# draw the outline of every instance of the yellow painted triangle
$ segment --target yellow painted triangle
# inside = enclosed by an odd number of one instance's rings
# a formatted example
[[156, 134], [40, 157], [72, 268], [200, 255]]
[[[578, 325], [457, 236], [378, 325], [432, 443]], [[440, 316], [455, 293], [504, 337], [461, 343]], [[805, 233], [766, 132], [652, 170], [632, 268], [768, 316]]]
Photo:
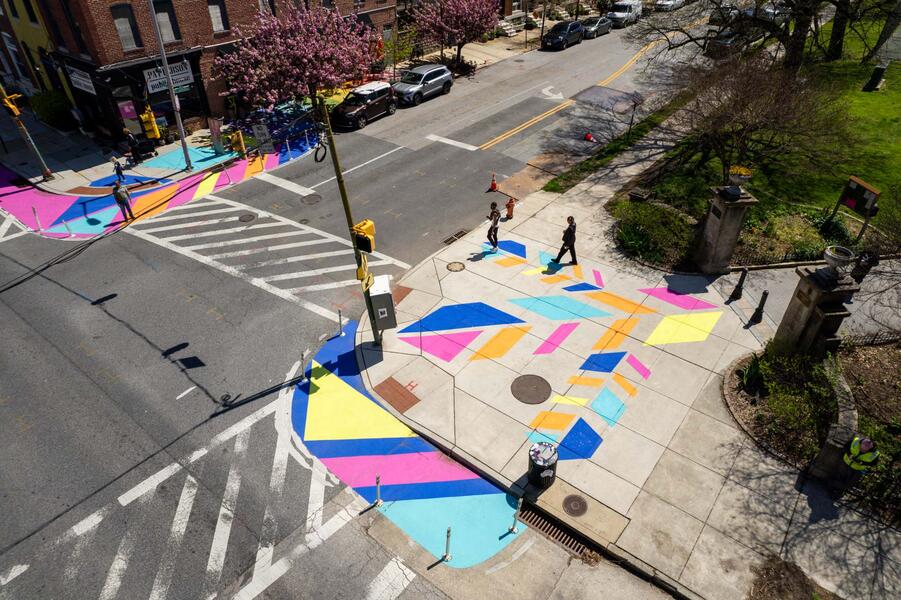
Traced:
[[415, 437], [415, 433], [388, 412], [382, 409], [336, 375], [314, 361], [312, 372], [311, 391], [308, 404], [304, 440], [334, 440]]
[[586, 406], [590, 399], [588, 398], [583, 398], [572, 396], [564, 395], [560, 395], [558, 394], [553, 397], [551, 401], [561, 404], [566, 404], [580, 406]]
[[193, 198], [195, 199], [200, 198], [208, 194], [213, 192], [218, 179], [221, 175], [221, 173], [208, 173], [200, 182], [197, 187]]
[[524, 271], [520, 274], [529, 276], [544, 272], [548, 269], [547, 268], [546, 266], [542, 266], [535, 268]]

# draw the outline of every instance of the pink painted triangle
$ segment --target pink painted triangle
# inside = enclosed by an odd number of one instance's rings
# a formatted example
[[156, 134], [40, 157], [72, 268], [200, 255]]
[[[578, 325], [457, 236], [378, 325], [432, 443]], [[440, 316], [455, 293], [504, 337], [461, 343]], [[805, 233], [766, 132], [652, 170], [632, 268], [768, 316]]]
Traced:
[[482, 330], [470, 331], [451, 333], [432, 335], [424, 335], [417, 337], [402, 337], [398, 339], [422, 350], [446, 362], [450, 362], [464, 350], [466, 346], [482, 333]]

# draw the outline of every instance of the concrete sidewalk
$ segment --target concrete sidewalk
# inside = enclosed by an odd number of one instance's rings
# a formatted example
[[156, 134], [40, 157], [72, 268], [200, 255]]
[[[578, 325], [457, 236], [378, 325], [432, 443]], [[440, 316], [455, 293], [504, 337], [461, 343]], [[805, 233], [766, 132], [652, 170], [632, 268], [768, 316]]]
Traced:
[[[617, 254], [611, 234], [612, 220], [601, 207], [623, 184], [669, 146], [668, 136], [647, 140], [565, 194], [534, 193], [518, 207], [514, 220], [501, 224], [501, 252], [492, 254], [484, 244], [484, 230], [473, 231], [416, 267], [394, 286], [399, 327], [386, 333], [382, 348], [373, 347], [365, 320], [358, 333], [357, 353], [368, 389], [410, 427], [517, 494], [524, 490], [528, 447], [537, 440], [557, 442], [560, 460], [556, 485], [535, 499], [538, 505], [622, 557], [687, 594], [712, 599], [746, 597], [755, 569], [770, 554], [793, 561], [824, 587], [846, 597], [883, 598], [901, 593], [901, 534], [831, 501], [824, 491], [792, 469], [759, 450], [736, 424], [722, 398], [723, 371], [736, 359], [762, 347], [777, 325], [768, 314], [761, 325], [747, 325], [753, 294], [742, 303], [726, 304], [731, 280], [667, 274], [637, 265]], [[567, 215], [578, 221], [579, 265], [553, 265]], [[772, 307], [793, 289], [794, 273], [784, 270], [770, 290]]]

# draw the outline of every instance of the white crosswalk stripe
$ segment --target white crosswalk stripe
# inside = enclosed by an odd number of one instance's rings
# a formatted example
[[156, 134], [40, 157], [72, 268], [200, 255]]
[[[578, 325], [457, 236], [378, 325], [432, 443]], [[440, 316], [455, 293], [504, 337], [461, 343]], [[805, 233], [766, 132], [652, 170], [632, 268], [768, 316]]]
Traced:
[[[341, 237], [267, 211], [214, 195], [208, 195], [202, 199], [166, 212], [158, 217], [139, 222], [124, 230], [128, 233], [230, 274], [257, 287], [305, 308], [327, 319], [337, 320], [337, 309], [343, 306], [336, 299], [349, 297], [340, 289], [359, 285], [359, 281], [345, 277], [347, 272], [357, 270], [351, 242]], [[371, 255], [369, 265], [373, 274], [394, 276], [410, 266], [406, 263], [377, 252]], [[273, 176], [259, 179], [296, 193], [313, 191]]]
[[15, 218], [0, 211], [0, 242], [8, 241], [24, 235], [28, 232]]

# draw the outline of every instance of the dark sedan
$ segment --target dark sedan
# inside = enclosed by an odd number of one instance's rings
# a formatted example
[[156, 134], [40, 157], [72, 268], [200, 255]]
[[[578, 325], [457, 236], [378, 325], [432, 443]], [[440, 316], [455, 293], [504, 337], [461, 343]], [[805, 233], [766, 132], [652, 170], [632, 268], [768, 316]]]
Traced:
[[583, 37], [586, 39], [593, 39], [601, 35], [609, 33], [612, 27], [612, 21], [611, 21], [605, 17], [591, 17], [581, 21], [584, 29]]
[[578, 21], [564, 21], [556, 23], [542, 38], [541, 44], [543, 49], [553, 48], [554, 49], [565, 49], [571, 45], [580, 43], [583, 38], [584, 29], [582, 23]]

